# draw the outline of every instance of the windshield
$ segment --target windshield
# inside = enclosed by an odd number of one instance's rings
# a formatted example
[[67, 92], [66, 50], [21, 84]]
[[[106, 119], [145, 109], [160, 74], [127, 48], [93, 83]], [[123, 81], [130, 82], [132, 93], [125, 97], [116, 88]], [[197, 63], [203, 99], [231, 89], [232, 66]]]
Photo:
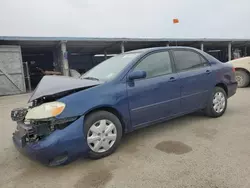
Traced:
[[132, 60], [140, 54], [141, 53], [129, 53], [125, 54], [121, 54], [113, 57], [104, 61], [91, 69], [79, 78], [84, 79], [91, 79], [96, 80], [107, 81], [112, 79], [118, 75]]

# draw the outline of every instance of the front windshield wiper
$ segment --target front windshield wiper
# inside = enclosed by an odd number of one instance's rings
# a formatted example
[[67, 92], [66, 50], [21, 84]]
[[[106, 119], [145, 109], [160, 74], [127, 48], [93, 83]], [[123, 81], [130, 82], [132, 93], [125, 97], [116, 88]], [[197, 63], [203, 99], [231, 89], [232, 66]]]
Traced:
[[81, 79], [86, 79], [99, 81], [99, 79], [98, 78], [90, 77], [84, 77]]

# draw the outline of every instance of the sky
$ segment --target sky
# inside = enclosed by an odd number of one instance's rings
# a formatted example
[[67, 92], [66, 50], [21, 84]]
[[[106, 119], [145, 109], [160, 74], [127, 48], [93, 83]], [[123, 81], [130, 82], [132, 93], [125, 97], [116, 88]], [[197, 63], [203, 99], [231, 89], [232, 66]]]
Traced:
[[[241, 39], [250, 39], [250, 1], [248, 0], [150, 0], [0, 0], [0, 36], [17, 36], [40, 37], [84, 37], [117, 38], [208, 38]], [[179, 19], [179, 24], [173, 24], [173, 18]]]

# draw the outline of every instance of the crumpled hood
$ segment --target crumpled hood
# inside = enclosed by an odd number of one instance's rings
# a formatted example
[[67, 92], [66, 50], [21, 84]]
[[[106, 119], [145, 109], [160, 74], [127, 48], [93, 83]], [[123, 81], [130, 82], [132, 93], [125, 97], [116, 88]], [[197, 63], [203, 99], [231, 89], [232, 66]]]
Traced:
[[37, 87], [32, 94], [29, 100], [29, 102], [35, 100], [44, 96], [47, 96], [62, 92], [71, 90], [76, 89], [84, 88], [94, 86], [100, 84], [104, 82], [99, 81], [83, 79], [69, 77], [63, 76], [44, 76], [40, 82], [39, 83]]

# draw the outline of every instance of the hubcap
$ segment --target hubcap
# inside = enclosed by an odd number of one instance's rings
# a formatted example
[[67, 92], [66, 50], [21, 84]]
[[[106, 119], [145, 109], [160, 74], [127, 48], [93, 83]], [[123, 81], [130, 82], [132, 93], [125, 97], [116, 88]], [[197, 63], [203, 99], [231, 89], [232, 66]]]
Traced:
[[224, 110], [226, 102], [224, 94], [222, 92], [219, 92], [215, 93], [213, 100], [213, 109], [218, 113], [220, 113]]
[[87, 135], [87, 141], [88, 145], [92, 151], [100, 153], [105, 152], [111, 148], [115, 142], [117, 137], [117, 132], [116, 127], [111, 121], [104, 119], [102, 120], [100, 120], [94, 123], [90, 128]]
[[238, 76], [237, 74], [236, 79], [236, 80], [239, 86], [241, 86], [243, 83], [243, 77], [242, 76]]

